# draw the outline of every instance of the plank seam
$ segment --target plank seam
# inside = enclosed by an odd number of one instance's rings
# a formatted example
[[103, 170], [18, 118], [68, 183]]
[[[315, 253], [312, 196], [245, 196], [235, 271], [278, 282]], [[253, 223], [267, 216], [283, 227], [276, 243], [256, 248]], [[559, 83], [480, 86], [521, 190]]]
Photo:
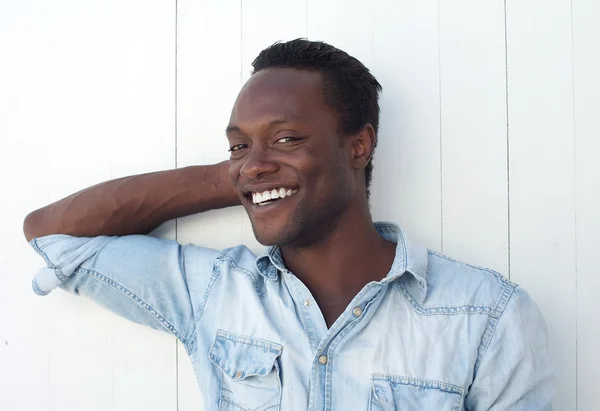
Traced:
[[444, 251], [444, 213], [443, 190], [443, 143], [442, 120], [442, 97], [441, 74], [442, 67], [441, 62], [441, 30], [440, 1], [438, 0], [437, 4], [438, 30], [437, 36], [438, 42], [438, 88], [439, 110], [439, 168], [440, 178], [439, 182], [440, 186], [440, 250], [442, 254]]
[[575, 291], [576, 295], [575, 302], [576, 305], [575, 310], [575, 410], [579, 410], [579, 405], [578, 401], [579, 397], [578, 372], [578, 339], [579, 335], [578, 328], [579, 311], [578, 286], [578, 253], [577, 209], [577, 195], [578, 191], [577, 182], [577, 155], [576, 146], [577, 146], [575, 96], [575, 55], [574, 34], [573, 1], [571, 0], [570, 5], [571, 44], [571, 68], [572, 110], [573, 132], [573, 187], [574, 193], [573, 197], [574, 215], [574, 224], [575, 228], [574, 232], [575, 262], [574, 260], [575, 282]]
[[[175, 0], [175, 47], [174, 60], [175, 76], [174, 80], [175, 86], [175, 91], [174, 96], [175, 100], [174, 105], [175, 111], [174, 115], [175, 115], [174, 135], [175, 139], [175, 168], [178, 169], [178, 90], [178, 75], [177, 77], [178, 69], [178, 4], [178, 0]], [[179, 349], [176, 337], [175, 340], [175, 400], [176, 410], [179, 411]], [[175, 222], [175, 240], [178, 241], [178, 220], [176, 217]]]
[[510, 178], [510, 148], [509, 125], [509, 94], [508, 71], [508, 48], [507, 25], [507, 1], [504, 0], [504, 29], [505, 51], [505, 97], [506, 129], [506, 165], [507, 187], [507, 258], [508, 268], [507, 276], [510, 282], [511, 278], [511, 206], [510, 195], [511, 191]]

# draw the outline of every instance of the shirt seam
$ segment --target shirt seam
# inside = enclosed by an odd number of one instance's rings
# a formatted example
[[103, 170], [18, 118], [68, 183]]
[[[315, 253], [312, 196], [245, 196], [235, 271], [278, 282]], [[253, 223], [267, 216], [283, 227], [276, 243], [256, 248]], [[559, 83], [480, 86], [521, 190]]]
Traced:
[[267, 295], [267, 291], [261, 291], [257, 283], [257, 278], [254, 277], [250, 271], [238, 266], [234, 260], [229, 256], [224, 253], [216, 258], [218, 260], [223, 261], [227, 261], [231, 269], [238, 272], [250, 280], [259, 298], [264, 299]]
[[396, 280], [396, 285], [405, 299], [413, 308], [416, 312], [422, 315], [432, 316], [437, 315], [459, 315], [463, 314], [472, 315], [487, 315], [493, 317], [501, 315], [496, 309], [485, 305], [479, 305], [445, 306], [426, 308], [422, 307], [408, 291], [404, 285], [397, 281]]
[[490, 316], [482, 337], [482, 340], [478, 349], [478, 356], [474, 368], [474, 379], [487, 352], [496, 331], [498, 322], [501, 320], [506, 308], [512, 297], [517, 287], [515, 284], [507, 283], [496, 306], [495, 311], [500, 314], [496, 316]]
[[462, 264], [466, 266], [480, 271], [484, 271], [492, 274], [504, 284], [514, 284], [507, 280], [505, 276], [498, 272], [488, 268], [480, 266], [474, 265], [457, 260], [432, 250], [428, 250], [429, 254], [433, 255], [451, 262]]
[[[186, 246], [182, 246], [181, 244], [178, 244], [178, 255], [180, 264], [180, 268], [182, 275], [184, 278], [184, 283], [188, 298], [192, 309], [194, 321], [193, 327], [193, 332], [189, 340], [194, 342], [197, 337], [197, 328], [196, 315], [194, 312], [195, 308], [192, 299], [191, 293], [189, 288], [189, 284], [186, 263], [186, 259], [185, 252]], [[188, 345], [184, 343], [184, 346], [189, 353], [188, 349]]]
[[[61, 271], [60, 270], [50, 259], [46, 253], [40, 248], [37, 242], [37, 239], [33, 239], [30, 243], [32, 247], [45, 261], [48, 267], [57, 270]], [[66, 278], [61, 272], [60, 274], [61, 276]], [[60, 280], [61, 277], [57, 275], [57, 276]]]
[[[175, 326], [169, 322], [166, 318], [159, 313], [148, 303], [127, 288], [97, 271], [91, 269], [80, 267], [75, 270], [73, 274], [87, 275], [99, 281], [103, 282], [129, 298], [142, 308], [152, 315], [159, 323], [181, 341], [186, 348], [186, 351], [190, 349], [191, 340], [186, 340], [181, 333], [177, 330]], [[195, 338], [195, 332], [192, 338]]]
[[401, 231], [398, 226], [398, 225], [391, 222], [383, 221], [375, 223], [375, 227], [379, 230], [385, 230], [389, 232], [396, 233], [396, 231], [400, 232], [401, 234]]
[[[317, 326], [313, 320], [311, 313], [306, 309], [301, 309], [302, 316], [304, 323], [302, 323], [302, 327], [306, 330], [309, 341], [309, 344], [314, 348], [315, 352], [318, 348], [320, 340], [315, 333]], [[299, 279], [295, 280], [289, 278], [285, 278], [282, 282], [284, 281], [290, 295], [295, 304], [299, 304], [295, 301], [298, 296], [299, 300], [303, 300], [305, 296], [301, 290], [300, 290], [296, 281], [300, 281]], [[293, 274], [287, 274], [290, 276]], [[294, 290], [290, 290], [291, 287]], [[294, 295], [291, 295], [293, 291]], [[311, 298], [315, 298], [311, 296]]]
[[205, 291], [203, 295], [202, 300], [194, 317], [196, 322], [200, 321], [204, 313], [209, 298], [214, 286], [221, 274], [220, 266], [221, 265], [217, 263], [221, 260], [217, 260], [213, 263], [213, 267], [211, 275]]
[[[340, 330], [335, 330], [335, 335], [329, 344], [329, 348], [326, 350], [328, 359], [326, 366], [326, 388], [325, 405], [326, 409], [331, 408], [332, 397], [333, 373], [329, 370], [335, 368], [334, 364], [337, 359], [335, 355], [337, 347], [342, 343], [347, 335], [354, 330], [361, 320], [363, 321], [364, 316], [371, 303], [377, 298], [384, 298], [384, 296], [378, 294], [384, 289], [381, 287], [370, 300], [365, 303], [362, 315], [357, 318], [351, 318], [349, 323], [339, 325]], [[361, 301], [364, 295], [371, 292], [371, 288], [366, 288], [360, 291], [355, 298], [359, 301]], [[352, 315], [348, 312], [344, 311], [343, 316], [347, 316]]]
[[32, 281], [32, 288], [35, 294], [39, 295], [40, 296], [44, 296], [49, 294], [50, 293], [46, 291], [42, 291], [38, 285], [37, 284], [36, 278], [35, 277]]
[[231, 332], [223, 329], [218, 329], [216, 335], [215, 340], [226, 340], [231, 341], [235, 343], [239, 343], [264, 349], [276, 354], [281, 355], [283, 350], [284, 346], [276, 342], [261, 338], [248, 336]]
[[464, 388], [447, 382], [438, 380], [396, 375], [385, 373], [376, 373], [371, 375], [371, 381], [382, 381], [391, 382], [395, 384], [412, 386], [428, 390], [437, 390], [452, 394], [458, 395], [462, 397], [464, 394]]
[[[88, 268], [78, 267], [72, 272], [75, 274], [87, 275], [97, 280], [105, 283], [129, 298], [152, 315], [163, 327], [172, 332], [173, 335], [180, 340], [186, 349], [189, 350], [191, 342], [196, 338], [197, 333], [195, 331], [190, 340], [185, 340], [182, 335], [168, 320], [155, 310], [151, 306], [138, 296], [125, 287], [101, 273], [97, 271]], [[53, 269], [55, 277], [62, 283], [70, 278], [64, 275], [59, 267], [51, 261], [47, 254], [38, 246], [37, 239], [33, 238], [30, 243], [34, 250], [43, 257], [49, 269]], [[42, 291], [34, 278], [32, 282], [32, 287], [35, 293], [42, 296], [50, 293]]]

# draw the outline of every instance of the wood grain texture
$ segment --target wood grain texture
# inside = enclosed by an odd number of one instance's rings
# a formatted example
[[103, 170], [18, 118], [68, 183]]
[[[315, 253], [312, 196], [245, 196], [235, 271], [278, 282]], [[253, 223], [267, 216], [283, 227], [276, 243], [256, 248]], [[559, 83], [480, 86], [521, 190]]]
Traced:
[[[229, 158], [228, 145], [224, 132], [228, 122], [232, 105], [241, 86], [241, 2], [232, 2], [226, 6], [220, 1], [208, 1], [178, 0], [177, 38], [177, 167], [204, 164], [212, 164]], [[181, 244], [191, 243], [218, 249], [234, 246], [241, 243], [243, 211], [241, 207], [233, 207], [180, 218], [177, 225], [177, 239]], [[177, 347], [178, 381], [178, 411], [202, 410], [202, 398], [190, 360], [183, 346], [179, 343]]]
[[511, 279], [525, 288], [542, 309], [549, 327], [550, 350], [559, 377], [558, 392], [554, 407], [558, 410], [576, 410], [576, 274], [575, 203], [573, 109], [573, 86], [570, 2], [566, 0], [551, 2], [538, 1], [524, 2], [509, 0], [507, 4], [507, 42], [510, 206], [510, 261]]
[[[177, 45], [177, 167], [183, 167], [191, 165], [212, 164], [229, 158], [229, 147], [225, 134], [232, 106], [241, 85], [241, 9], [239, 3], [225, 8], [220, 1], [199, 2], [183, 0], [178, 2]], [[193, 242], [200, 245], [216, 248], [226, 248], [240, 243], [242, 212], [241, 207], [233, 207], [185, 217], [178, 219], [177, 240], [183, 243]], [[218, 41], [207, 41], [211, 38], [218, 38]]]
[[443, 252], [457, 259], [498, 270], [508, 277], [508, 204], [506, 95], [504, 7], [503, 1], [481, 2], [474, 0], [440, 1], [440, 75], [441, 121]]
[[598, 158], [600, 151], [600, 126], [598, 122], [598, 116], [600, 112], [600, 79], [598, 75], [600, 71], [600, 3], [593, 0], [574, 0], [573, 5], [574, 111], [575, 127], [576, 191], [577, 263], [577, 409], [581, 411], [595, 411], [600, 403], [600, 392], [597, 388], [597, 383], [600, 379], [600, 357], [598, 353], [597, 345], [600, 340], [600, 309], [597, 303], [597, 294], [600, 289], [600, 279], [598, 265], [596, 258], [600, 245], [598, 234], [600, 230], [600, 169]]
[[306, 29], [308, 38], [314, 41], [323, 41], [343, 50], [360, 60], [369, 69], [373, 69], [373, 47], [374, 23], [376, 2], [367, 2], [360, 0], [306, 0], [307, 16], [307, 25]]
[[[532, 294], [548, 322], [551, 354], [559, 376], [555, 410], [595, 411], [600, 400], [595, 384], [600, 378], [600, 362], [595, 347], [600, 337], [595, 291], [600, 288], [594, 256], [598, 246], [600, 191], [599, 135], [600, 7], [595, 0], [518, 1], [428, 0], [324, 0], [145, 1], [85, 3], [63, 0], [50, 3], [34, 1], [0, 3], [0, 55], [4, 64], [0, 64], [0, 177], [3, 190], [0, 256], [0, 283], [0, 409], [55, 410], [200, 410], [202, 399], [189, 358], [173, 338], [114, 317], [91, 302], [58, 292], [42, 299], [31, 293], [30, 280], [42, 263], [22, 238], [21, 225], [26, 213], [92, 184], [124, 175], [196, 164], [214, 163], [229, 158], [224, 133], [235, 97], [251, 72], [251, 62], [262, 49], [276, 41], [302, 37], [329, 42], [361, 60], [383, 85], [381, 121], [371, 200], [373, 218], [397, 222], [411, 235], [431, 249], [508, 274]], [[221, 249], [243, 243], [260, 253], [245, 212], [238, 206], [168, 222], [152, 234]]]
[[[3, 197], [2, 226], [11, 229], [1, 238], [0, 335], [0, 409], [55, 410], [145, 410], [174, 409], [176, 402], [175, 357], [173, 339], [166, 334], [147, 329], [115, 316], [92, 302], [57, 291], [44, 298], [35, 296], [31, 290], [31, 278], [44, 263], [27, 245], [20, 230], [23, 219], [28, 212], [85, 187], [118, 176], [174, 167], [174, 58], [175, 8], [171, 1], [111, 1], [87, 3], [63, 0], [52, 4], [40, 0], [0, 5], [0, 39], [3, 63], [0, 67], [0, 80], [9, 84], [10, 101], [0, 97], [9, 114], [0, 121], [2, 148], [1, 175], [12, 181]], [[9, 140], [9, 150], [3, 150]]]
[[388, 220], [397, 222], [414, 238], [437, 252], [441, 250], [441, 204], [439, 58], [438, 23], [438, 2], [432, 0], [400, 2], [389, 0], [375, 1], [373, 46], [374, 50], [373, 71], [384, 89], [380, 102], [381, 110], [381, 121], [379, 141], [374, 160], [374, 177], [371, 203], [374, 218], [378, 220]]
[[[242, 84], [246, 83], [250, 77], [253, 70], [252, 63], [262, 50], [278, 41], [286, 41], [306, 36], [307, 17], [305, 0], [288, 0], [284, 1], [274, 0], [242, 1], [242, 13], [241, 36], [242, 40], [241, 49]], [[255, 238], [248, 215], [243, 211], [242, 216], [242, 236], [241, 241], [256, 253], [263, 253], [264, 247]]]

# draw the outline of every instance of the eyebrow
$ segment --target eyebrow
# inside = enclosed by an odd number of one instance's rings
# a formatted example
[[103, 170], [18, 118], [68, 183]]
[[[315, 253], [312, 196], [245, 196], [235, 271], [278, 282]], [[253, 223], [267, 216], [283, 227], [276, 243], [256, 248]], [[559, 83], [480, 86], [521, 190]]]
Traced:
[[[263, 123], [259, 128], [266, 129], [271, 128], [277, 125], [293, 123], [304, 123], [305, 121], [299, 117], [293, 116], [288, 116], [279, 118]], [[236, 133], [246, 134], [239, 127], [234, 124], [231, 124], [226, 127], [225, 133], [228, 134], [232, 132], [238, 132]]]

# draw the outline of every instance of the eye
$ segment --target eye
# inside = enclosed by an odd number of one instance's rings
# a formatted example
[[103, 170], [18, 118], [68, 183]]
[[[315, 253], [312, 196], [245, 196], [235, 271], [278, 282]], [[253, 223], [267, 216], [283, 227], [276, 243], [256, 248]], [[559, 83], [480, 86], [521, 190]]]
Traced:
[[248, 147], [248, 145], [246, 144], [238, 144], [233, 146], [227, 151], [231, 152], [235, 152], [243, 149]]
[[277, 141], [276, 139], [276, 143], [287, 143], [300, 140], [300, 138], [291, 136], [286, 136], [281, 138], [280, 137]]

